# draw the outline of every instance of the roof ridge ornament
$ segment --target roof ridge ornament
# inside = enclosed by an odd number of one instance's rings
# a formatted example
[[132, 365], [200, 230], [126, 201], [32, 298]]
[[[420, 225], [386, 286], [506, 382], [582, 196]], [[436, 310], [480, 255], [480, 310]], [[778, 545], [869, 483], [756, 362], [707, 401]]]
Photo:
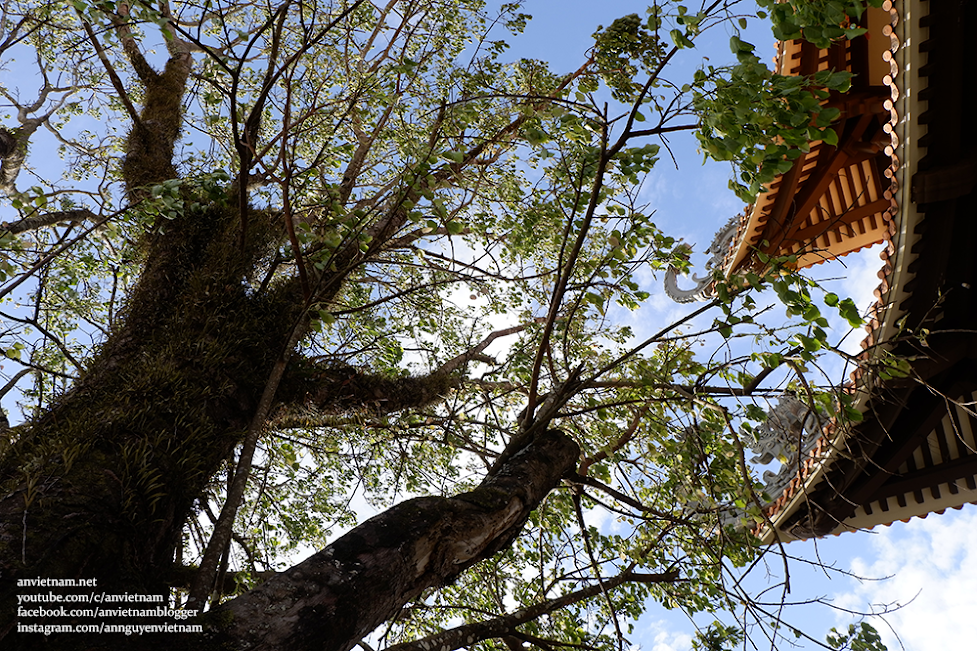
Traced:
[[[823, 434], [823, 426], [826, 416], [819, 410], [788, 392], [777, 398], [777, 404], [768, 409], [766, 420], [754, 430], [754, 442], [748, 447], [756, 455], [749, 460], [757, 472], [757, 467], [779, 462], [781, 467], [776, 470], [765, 470], [762, 474], [763, 490], [757, 493], [761, 505], [765, 511], [778, 500], [786, 488], [799, 474], [800, 467], [807, 461], [818, 440]], [[755, 527], [757, 522], [745, 509], [730, 503], [718, 509], [720, 525], [724, 527], [729, 526], [742, 530]]]
[[[740, 216], [736, 215], [729, 220], [715, 235], [712, 243], [705, 253], [713, 253], [705, 265], [707, 273], [703, 276], [693, 275], [692, 279], [697, 284], [693, 288], [686, 290], [679, 288], [677, 281], [677, 277], [680, 272], [676, 266], [670, 266], [666, 272], [664, 284], [665, 293], [673, 300], [680, 303], [687, 303], [707, 300], [715, 294], [713, 272], [721, 266], [727, 251], [736, 236], [740, 222]], [[683, 244], [679, 246], [687, 251], [687, 255], [691, 253], [692, 246]]]

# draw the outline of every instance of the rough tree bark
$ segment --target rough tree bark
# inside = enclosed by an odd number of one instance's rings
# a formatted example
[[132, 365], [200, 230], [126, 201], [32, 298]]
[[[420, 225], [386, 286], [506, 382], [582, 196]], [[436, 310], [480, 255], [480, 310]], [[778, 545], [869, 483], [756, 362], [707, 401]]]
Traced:
[[[14, 634], [19, 578], [97, 578], [100, 592], [167, 595], [183, 527], [213, 477], [249, 429], [273, 365], [292, 354], [287, 345], [308, 320], [309, 290], [295, 279], [255, 291], [262, 278], [256, 276], [286, 237], [285, 228], [264, 212], [237, 204], [233, 187], [225, 200], [206, 204], [169, 219], [142, 242], [143, 269], [123, 314], [78, 383], [46, 413], [0, 438], [0, 633], [4, 648], [104, 648], [347, 649], [411, 599], [510, 545], [528, 516], [576, 462], [578, 446], [558, 431], [541, 432], [473, 491], [451, 498], [420, 498], [406, 502], [370, 520], [312, 558], [205, 616], [209, 634], [164, 637], [46, 636]], [[186, 52], [175, 52], [160, 74], [138, 57], [132, 61], [146, 90], [143, 109], [134, 122], [122, 168], [128, 194], [137, 204], [147, 196], [146, 187], [174, 177], [173, 145], [181, 130], [180, 102], [192, 62]], [[297, 357], [289, 365], [278, 388], [278, 402], [390, 411], [427, 404], [443, 395], [457, 379], [449, 372], [387, 381], [352, 369], [327, 368]], [[355, 267], [395, 235], [406, 219], [405, 211], [395, 205], [371, 228], [372, 247], [362, 252], [356, 243], [335, 255], [333, 270], [316, 280], [316, 300], [329, 302]]]
[[428, 497], [411, 499], [369, 520], [314, 556], [213, 611], [213, 617], [233, 616], [230, 622], [215, 639], [222, 640], [227, 635], [239, 649], [347, 651], [378, 625], [397, 614], [401, 607], [426, 589], [448, 583], [463, 570], [507, 547], [516, 537], [530, 513], [559, 482], [562, 475], [575, 467], [579, 451], [576, 443], [558, 430], [550, 430], [536, 439], [472, 491], [450, 498]]

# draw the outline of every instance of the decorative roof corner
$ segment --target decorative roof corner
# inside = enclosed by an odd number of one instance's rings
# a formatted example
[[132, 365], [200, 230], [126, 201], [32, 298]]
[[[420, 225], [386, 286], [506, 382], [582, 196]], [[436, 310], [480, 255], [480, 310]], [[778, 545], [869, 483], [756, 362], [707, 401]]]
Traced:
[[[692, 279], [696, 284], [693, 288], [685, 290], [679, 288], [677, 278], [681, 272], [674, 266], [668, 268], [664, 281], [665, 293], [673, 300], [680, 303], [686, 303], [709, 300], [715, 295], [714, 286], [714, 274], [716, 270], [722, 269], [722, 263], [739, 230], [740, 216], [734, 216], [716, 233], [710, 247], [704, 252], [712, 254], [705, 266], [706, 272], [705, 276], [693, 275]], [[687, 245], [683, 245], [689, 253], [692, 249]]]
[[[875, 167], [887, 181], [877, 201], [884, 248], [875, 305], [871, 306], [858, 366], [846, 386], [864, 420], [844, 426], [832, 420], [810, 449], [795, 457], [793, 478], [765, 476], [776, 496], [765, 512], [774, 529], [762, 524], [755, 531], [765, 543], [854, 531], [977, 502], [977, 344], [970, 325], [977, 308], [977, 266], [972, 255], [977, 239], [977, 166], [959, 134], [966, 130], [965, 114], [975, 104], [975, 75], [965, 27], [977, 20], [977, 11], [971, 2], [886, 1], [873, 17], [874, 47], [884, 46], [874, 67], [887, 93], [878, 116], [886, 140]], [[877, 372], [890, 360], [910, 360], [910, 377]], [[930, 197], [926, 182], [936, 178], [939, 190]], [[748, 229], [763, 221], [754, 219]]]

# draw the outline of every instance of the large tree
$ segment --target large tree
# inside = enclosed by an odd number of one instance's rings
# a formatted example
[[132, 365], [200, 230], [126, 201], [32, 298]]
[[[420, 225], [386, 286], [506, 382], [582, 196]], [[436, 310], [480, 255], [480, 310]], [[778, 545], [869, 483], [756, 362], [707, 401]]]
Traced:
[[[743, 514], [762, 519], [762, 499], [744, 456], [745, 418], [763, 419], [754, 401], [793, 386], [813, 400], [801, 367], [826, 340], [805, 280], [771, 274], [807, 326], [798, 337], [753, 322], [750, 297], [724, 288], [694, 316], [715, 310], [715, 321], [684, 319], [640, 341], [613, 320], [618, 310], [638, 308], [648, 296], [647, 271], [687, 267], [687, 248], [658, 230], [637, 195], [667, 133], [697, 130], [705, 152], [746, 166], [735, 188], [747, 197], [831, 123], [816, 101], [835, 76], [795, 83], [772, 75], [737, 36], [735, 71], [708, 66], [684, 81], [668, 77], [668, 64], [719, 25], [738, 30], [738, 2], [658, 6], [598, 29], [575, 71], [556, 74], [540, 61], [506, 62], [496, 30], [518, 32], [527, 18], [515, 3], [489, 8], [480, 0], [115, 2], [84, 0], [62, 3], [5, 1], [0, 50], [36, 62], [34, 72], [1, 89], [15, 111], [0, 134], [5, 221], [0, 266], [6, 387], [28, 417], [0, 433], [0, 603], [3, 643], [66, 648], [176, 647], [347, 650], [389, 620], [373, 642], [406, 650], [494, 644], [609, 648], [623, 644], [629, 625], [652, 599], [692, 612], [750, 601], [725, 572], [756, 557]], [[206, 633], [134, 637], [13, 634], [18, 577], [94, 577], [104, 593], [164, 594], [168, 604], [203, 609]], [[692, 354], [708, 331], [730, 338], [734, 325], [762, 341], [770, 354]], [[330, 544], [330, 530], [356, 522], [355, 503], [380, 512]], [[846, 17], [828, 15], [827, 38], [855, 35]], [[297, 548], [322, 551], [276, 574]], [[593, 518], [610, 511], [620, 525], [597, 527]]]

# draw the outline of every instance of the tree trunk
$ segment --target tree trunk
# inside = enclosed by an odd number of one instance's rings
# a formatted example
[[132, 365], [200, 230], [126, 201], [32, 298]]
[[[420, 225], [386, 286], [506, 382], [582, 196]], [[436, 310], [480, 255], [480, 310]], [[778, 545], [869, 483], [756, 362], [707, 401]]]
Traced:
[[449, 498], [425, 497], [408, 500], [365, 522], [322, 551], [212, 612], [212, 621], [225, 622], [215, 639], [230, 642], [230, 648], [293, 651], [346, 651], [383, 622], [395, 616], [404, 604], [418, 596], [426, 589], [450, 583], [460, 572], [510, 546], [530, 514], [559, 482], [564, 473], [574, 468], [579, 451], [575, 442], [557, 430], [550, 430], [535, 440], [472, 491]]
[[[213, 206], [173, 221], [148, 244], [147, 261], [125, 315], [83, 377], [50, 411], [19, 431], [13, 443], [0, 447], [0, 636], [14, 628], [18, 595], [39, 592], [16, 587], [17, 578], [96, 578], [100, 592], [169, 595], [168, 578], [185, 523], [195, 503], [248, 428], [272, 366], [283, 357], [292, 330], [303, 317], [303, 298], [288, 284], [258, 295], [241, 283], [276, 236], [254, 225], [249, 230], [255, 244], [240, 245], [236, 214]], [[3, 643], [31, 648], [195, 648], [205, 640], [217, 649], [347, 649], [427, 588], [445, 584], [463, 570], [509, 545], [530, 513], [574, 464], [578, 447], [561, 433], [549, 432], [533, 442], [471, 492], [451, 498], [419, 498], [400, 505], [367, 522], [314, 557], [203, 617], [210, 635], [167, 635], [154, 641], [147, 637], [9, 634]], [[401, 389], [407, 378], [388, 385], [313, 372], [301, 364], [283, 384], [283, 396], [325, 403], [410, 407], [385, 397], [388, 388]], [[424, 403], [449, 380], [422, 378], [405, 393]], [[56, 624], [92, 623], [92, 619], [57, 618]]]
[[[108, 463], [98, 466], [92, 458], [71, 464], [71, 470], [47, 485], [37, 507], [23, 509], [24, 491], [14, 491], [3, 500], [3, 610], [8, 632], [4, 648], [97, 649], [269, 649], [345, 651], [424, 590], [446, 584], [464, 570], [506, 548], [518, 534], [525, 520], [566, 472], [573, 469], [579, 450], [574, 441], [553, 429], [532, 442], [474, 490], [451, 498], [428, 497], [409, 500], [371, 519], [314, 556], [200, 618], [206, 633], [131, 636], [62, 634], [48, 636], [10, 632], [18, 594], [35, 594], [44, 590], [16, 588], [16, 578], [98, 578], [98, 592], [167, 595], [166, 577], [185, 516], [191, 504], [188, 485], [180, 488], [180, 499], [168, 496], [149, 509], [157, 518], [136, 517], [126, 509], [124, 483]], [[92, 619], [55, 618], [45, 623], [67, 624], [92, 623]], [[125, 623], [138, 625], [142, 620], [129, 618]], [[27, 532], [16, 525], [27, 522]]]
[[287, 287], [261, 295], [249, 294], [241, 281], [273, 239], [255, 229], [255, 245], [239, 245], [233, 213], [211, 207], [168, 223], [166, 232], [149, 239], [143, 273], [128, 302], [128, 310], [84, 375], [46, 414], [12, 432], [13, 445], [0, 439], [0, 636], [14, 624], [17, 578], [97, 578], [103, 591], [168, 594], [166, 582], [185, 522], [195, 503], [246, 430], [270, 370], [301, 314], [301, 304]]

